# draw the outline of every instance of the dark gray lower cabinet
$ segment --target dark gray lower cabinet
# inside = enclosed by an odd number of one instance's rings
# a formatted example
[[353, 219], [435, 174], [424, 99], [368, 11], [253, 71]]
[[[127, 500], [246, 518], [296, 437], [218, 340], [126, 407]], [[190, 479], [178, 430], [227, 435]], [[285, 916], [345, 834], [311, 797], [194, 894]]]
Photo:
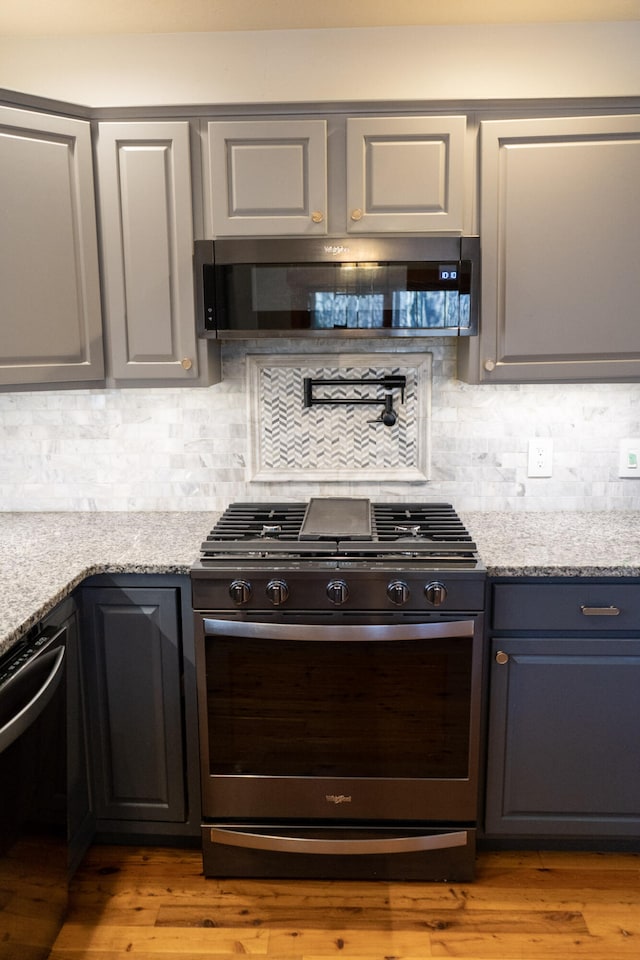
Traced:
[[83, 615], [83, 659], [91, 754], [91, 776], [98, 833], [195, 834], [199, 811], [197, 787], [188, 771], [197, 769], [197, 738], [187, 746], [187, 729], [193, 730], [190, 714], [196, 713], [190, 690], [185, 698], [185, 678], [191, 675], [186, 667], [183, 646], [184, 602], [181, 589], [168, 587], [124, 586], [84, 586], [81, 591]]
[[490, 837], [640, 838], [640, 584], [584, 581], [549, 584], [534, 581], [527, 584], [495, 585], [493, 595], [487, 782], [485, 833]]

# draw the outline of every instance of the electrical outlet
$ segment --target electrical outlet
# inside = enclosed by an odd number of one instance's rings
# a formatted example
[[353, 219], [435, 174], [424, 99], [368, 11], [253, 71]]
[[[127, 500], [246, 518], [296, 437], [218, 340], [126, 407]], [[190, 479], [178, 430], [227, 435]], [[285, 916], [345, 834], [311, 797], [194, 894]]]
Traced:
[[640, 439], [634, 438], [626, 438], [619, 441], [619, 469], [618, 473], [619, 477], [630, 478], [640, 478]]
[[528, 453], [528, 477], [552, 477], [553, 442], [551, 438], [533, 438], [529, 440]]

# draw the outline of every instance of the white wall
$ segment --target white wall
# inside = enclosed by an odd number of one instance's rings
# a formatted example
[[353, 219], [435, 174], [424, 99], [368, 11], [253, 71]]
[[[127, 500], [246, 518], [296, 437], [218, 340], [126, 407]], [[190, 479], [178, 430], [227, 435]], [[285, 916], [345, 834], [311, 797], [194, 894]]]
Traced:
[[369, 28], [220, 33], [39, 37], [0, 37], [0, 88], [96, 107], [178, 104], [216, 104], [419, 99], [432, 100], [463, 99], [634, 96], [640, 94], [640, 21], [628, 22]]

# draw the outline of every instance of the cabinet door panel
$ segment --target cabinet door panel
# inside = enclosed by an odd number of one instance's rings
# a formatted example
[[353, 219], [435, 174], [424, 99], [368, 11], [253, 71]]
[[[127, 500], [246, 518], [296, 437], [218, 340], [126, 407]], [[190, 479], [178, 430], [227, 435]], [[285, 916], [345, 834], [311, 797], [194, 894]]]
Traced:
[[105, 297], [111, 373], [115, 379], [155, 379], [191, 382], [198, 378], [198, 360], [195, 327], [192, 266], [193, 233], [189, 138], [189, 125], [185, 122], [104, 123], [100, 125], [98, 144]]
[[7, 384], [69, 382], [101, 379], [104, 373], [90, 129], [87, 122], [0, 107], [0, 181], [2, 185], [2, 210], [0, 226], [0, 382]]
[[415, 118], [350, 118], [347, 122], [347, 227], [350, 232], [367, 231], [461, 231], [463, 223], [463, 197], [465, 117], [419, 117]]
[[213, 236], [305, 234], [326, 234], [327, 186], [326, 155], [326, 122], [322, 120], [220, 121], [209, 123], [210, 188]]
[[[493, 641], [486, 830], [495, 834], [564, 836], [634, 835], [640, 826], [640, 772], [635, 760], [640, 719], [637, 692], [640, 681], [640, 640], [513, 640], [505, 639]], [[498, 650], [509, 657], [507, 663], [495, 663]]]
[[[483, 240], [481, 339], [477, 359], [481, 378], [492, 381], [628, 379], [640, 376], [640, 328], [637, 322], [637, 305], [640, 300], [640, 272], [637, 268], [637, 251], [640, 247], [640, 116], [539, 119], [482, 122], [481, 127], [481, 233]], [[478, 345], [467, 345], [462, 351], [472, 354]]]
[[93, 776], [96, 795], [96, 814], [99, 819], [183, 821], [185, 812], [177, 590], [167, 588], [159, 589], [131, 588], [126, 590], [110, 588], [86, 588], [82, 597], [87, 611], [85, 643], [89, 652], [85, 655], [93, 758]]

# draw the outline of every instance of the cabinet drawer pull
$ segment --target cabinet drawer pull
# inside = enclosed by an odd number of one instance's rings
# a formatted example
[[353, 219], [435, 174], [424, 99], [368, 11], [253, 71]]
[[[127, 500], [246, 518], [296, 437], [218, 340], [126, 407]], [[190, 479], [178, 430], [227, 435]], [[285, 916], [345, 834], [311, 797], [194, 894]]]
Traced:
[[496, 663], [502, 665], [506, 664], [509, 660], [509, 655], [503, 651], [497, 651], [495, 658]]
[[312, 222], [318, 224], [324, 222], [324, 216], [323, 212], [319, 211], [314, 211], [311, 216]]
[[602, 607], [593, 607], [581, 605], [581, 611], [584, 616], [618, 616], [620, 613], [620, 609], [614, 606]]

